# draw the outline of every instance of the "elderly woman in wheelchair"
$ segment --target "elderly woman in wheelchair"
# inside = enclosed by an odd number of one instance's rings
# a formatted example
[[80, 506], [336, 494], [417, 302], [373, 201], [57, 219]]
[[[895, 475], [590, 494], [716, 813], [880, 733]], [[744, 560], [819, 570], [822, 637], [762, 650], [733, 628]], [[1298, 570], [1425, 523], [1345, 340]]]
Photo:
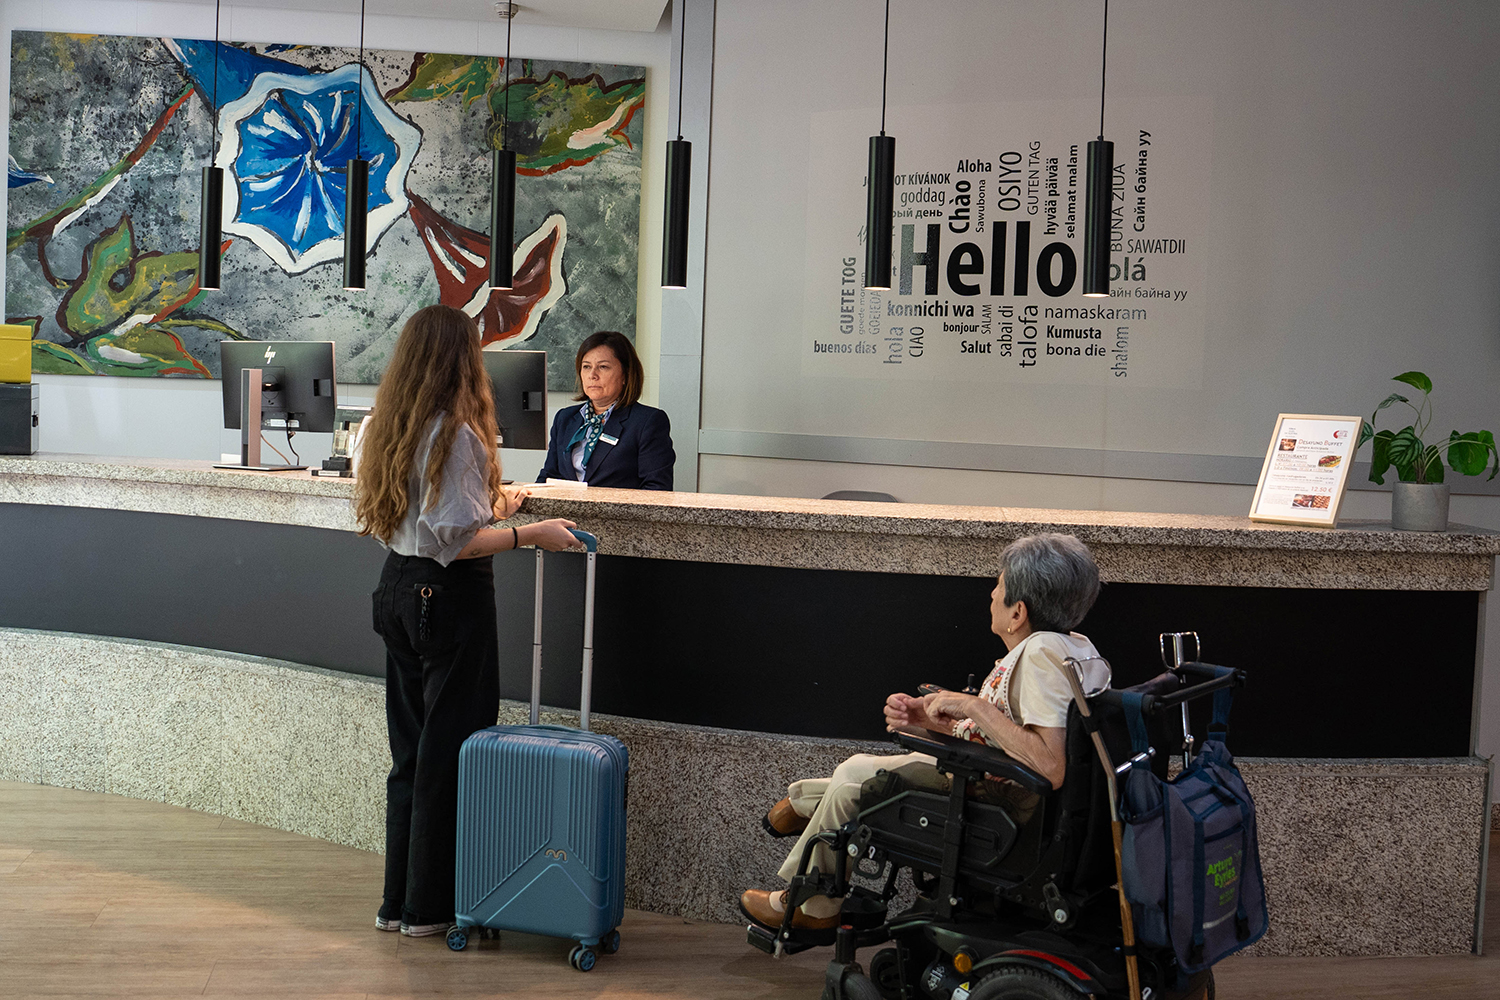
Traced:
[[[1000, 554], [1001, 571], [991, 600], [991, 627], [1008, 649], [975, 694], [935, 689], [920, 696], [892, 693], [884, 706], [888, 730], [917, 727], [996, 748], [1023, 767], [1015, 771], [1022, 784], [1006, 780], [1007, 767], [1002, 763], [967, 785], [968, 797], [1003, 810], [1015, 824], [1024, 824], [1037, 809], [1040, 794], [1063, 786], [1067, 768], [1065, 736], [1073, 690], [1067, 659], [1083, 664], [1085, 688], [1108, 687], [1108, 667], [1087, 638], [1073, 631], [1094, 604], [1100, 589], [1099, 572], [1086, 546], [1071, 535], [1041, 534], [1016, 540]], [[928, 753], [914, 752], [890, 756], [857, 754], [839, 765], [830, 777], [795, 781], [762, 822], [773, 836], [798, 838], [778, 874], [795, 885], [811, 870], [836, 875], [832, 886], [843, 889], [849, 858], [835, 854], [826, 835], [855, 819], [872, 798], [908, 787], [946, 794], [951, 782]], [[808, 943], [830, 942], [845, 901], [823, 893], [804, 898], [789, 924]], [[774, 930], [786, 924], [787, 890], [749, 890], [742, 895], [740, 908], [756, 925]]]

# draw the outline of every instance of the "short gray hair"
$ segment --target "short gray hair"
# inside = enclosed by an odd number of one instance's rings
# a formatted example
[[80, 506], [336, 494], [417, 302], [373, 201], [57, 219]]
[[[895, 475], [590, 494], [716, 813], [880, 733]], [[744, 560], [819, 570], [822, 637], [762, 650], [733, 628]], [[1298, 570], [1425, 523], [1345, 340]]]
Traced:
[[1000, 556], [1000, 566], [1004, 581], [1006, 607], [1024, 601], [1033, 630], [1067, 632], [1080, 624], [1097, 599], [1101, 586], [1098, 569], [1087, 547], [1074, 536], [1057, 533], [1042, 533], [1017, 539], [1004, 549]]

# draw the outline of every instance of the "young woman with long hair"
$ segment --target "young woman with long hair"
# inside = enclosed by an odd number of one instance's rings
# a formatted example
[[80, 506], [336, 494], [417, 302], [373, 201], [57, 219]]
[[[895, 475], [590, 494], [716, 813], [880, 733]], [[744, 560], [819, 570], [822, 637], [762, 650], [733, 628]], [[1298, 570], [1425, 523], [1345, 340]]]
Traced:
[[554, 551], [578, 546], [570, 521], [554, 519], [518, 527], [490, 528], [519, 509], [527, 490], [502, 488], [491, 387], [483, 366], [479, 333], [472, 319], [456, 308], [438, 305], [421, 309], [404, 324], [361, 442], [353, 506], [361, 535], [374, 535], [389, 551], [373, 601], [373, 621], [387, 648], [387, 721], [393, 765], [387, 781], [385, 885], [376, 928], [418, 936], [445, 932], [453, 918], [458, 762], [459, 745], [473, 732], [496, 723], [499, 697], [497, 639], [492, 554], [528, 544]]

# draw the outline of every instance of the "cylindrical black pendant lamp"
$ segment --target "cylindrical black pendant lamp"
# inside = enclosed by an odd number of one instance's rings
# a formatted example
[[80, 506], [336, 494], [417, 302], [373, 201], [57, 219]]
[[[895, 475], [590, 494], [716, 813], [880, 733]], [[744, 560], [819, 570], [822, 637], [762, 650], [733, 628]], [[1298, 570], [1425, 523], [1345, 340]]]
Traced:
[[1109, 273], [1112, 227], [1113, 143], [1104, 139], [1105, 86], [1107, 77], [1108, 0], [1104, 0], [1104, 25], [1101, 55], [1101, 91], [1099, 135], [1097, 140], [1089, 142], [1087, 148], [1083, 285], [1082, 292], [1085, 297], [1109, 297]]
[[864, 287], [869, 290], [890, 289], [892, 268], [892, 246], [895, 163], [895, 138], [886, 135], [885, 126], [889, 55], [890, 0], [886, 0], [885, 11], [880, 134], [870, 137], [867, 176], [866, 258]]
[[199, 266], [198, 271], [198, 285], [199, 289], [216, 290], [220, 288], [221, 269], [222, 213], [224, 170], [213, 166], [202, 168]]
[[1091, 297], [1108, 297], [1112, 214], [1111, 208], [1113, 143], [1101, 138], [1088, 142], [1086, 176], [1086, 210], [1084, 242], [1083, 295]]
[[344, 289], [349, 290], [364, 290], [366, 286], [366, 259], [368, 252], [367, 226], [368, 220], [368, 161], [362, 159], [363, 81], [364, 74], [363, 51], [365, 12], [365, 0], [361, 0], [359, 58], [356, 80], [357, 99], [355, 109], [356, 139], [355, 156], [346, 162], [344, 233]]
[[508, 149], [492, 150], [491, 223], [491, 241], [489, 263], [489, 284], [492, 289], [508, 290], [513, 288], [513, 244], [516, 192], [516, 152]]
[[692, 143], [680, 138], [667, 142], [666, 175], [666, 206], [662, 274], [663, 288], [683, 289], [687, 287], [689, 206]]
[[514, 282], [514, 234], [517, 185], [517, 154], [506, 147], [508, 124], [512, 25], [519, 6], [496, 4], [496, 13], [507, 18], [507, 38], [505, 58], [505, 109], [499, 133], [500, 147], [492, 151], [489, 275], [488, 283], [491, 290], [512, 290]]
[[677, 106], [678, 134], [676, 140], [668, 140], [666, 154], [666, 198], [663, 239], [662, 288], [684, 290], [687, 286], [691, 158], [691, 142], [682, 138], [682, 120], [686, 55], [685, 28], [686, 0], [674, 0], [673, 8], [679, 31], [679, 46], [676, 56], [679, 85]]
[[895, 138], [883, 134], [870, 137], [869, 148], [866, 236], [865, 289], [889, 289], [892, 270], [892, 246], [894, 190]]
[[213, 94], [214, 131], [209, 164], [202, 169], [200, 204], [200, 247], [198, 273], [198, 288], [205, 290], [216, 290], [220, 288], [221, 270], [222, 220], [223, 196], [223, 170], [213, 165], [217, 154], [218, 126], [217, 83], [219, 63], [219, 27], [220, 1], [216, 0]]
[[366, 286], [368, 175], [369, 161], [355, 158], [347, 161], [346, 169], [344, 235], [345, 244], [344, 265], [344, 288], [350, 290], [363, 290]]

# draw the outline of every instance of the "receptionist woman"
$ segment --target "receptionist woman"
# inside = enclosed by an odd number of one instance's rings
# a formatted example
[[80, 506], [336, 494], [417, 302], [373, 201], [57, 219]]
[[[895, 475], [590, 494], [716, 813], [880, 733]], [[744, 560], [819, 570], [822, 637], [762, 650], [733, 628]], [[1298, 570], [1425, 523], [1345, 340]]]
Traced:
[[644, 379], [642, 366], [630, 340], [616, 332], [598, 332], [585, 339], [574, 356], [581, 406], [562, 408], [552, 426], [547, 457], [537, 481], [561, 479], [585, 482], [591, 486], [659, 490], [672, 490], [675, 456], [666, 412], [638, 402]]

